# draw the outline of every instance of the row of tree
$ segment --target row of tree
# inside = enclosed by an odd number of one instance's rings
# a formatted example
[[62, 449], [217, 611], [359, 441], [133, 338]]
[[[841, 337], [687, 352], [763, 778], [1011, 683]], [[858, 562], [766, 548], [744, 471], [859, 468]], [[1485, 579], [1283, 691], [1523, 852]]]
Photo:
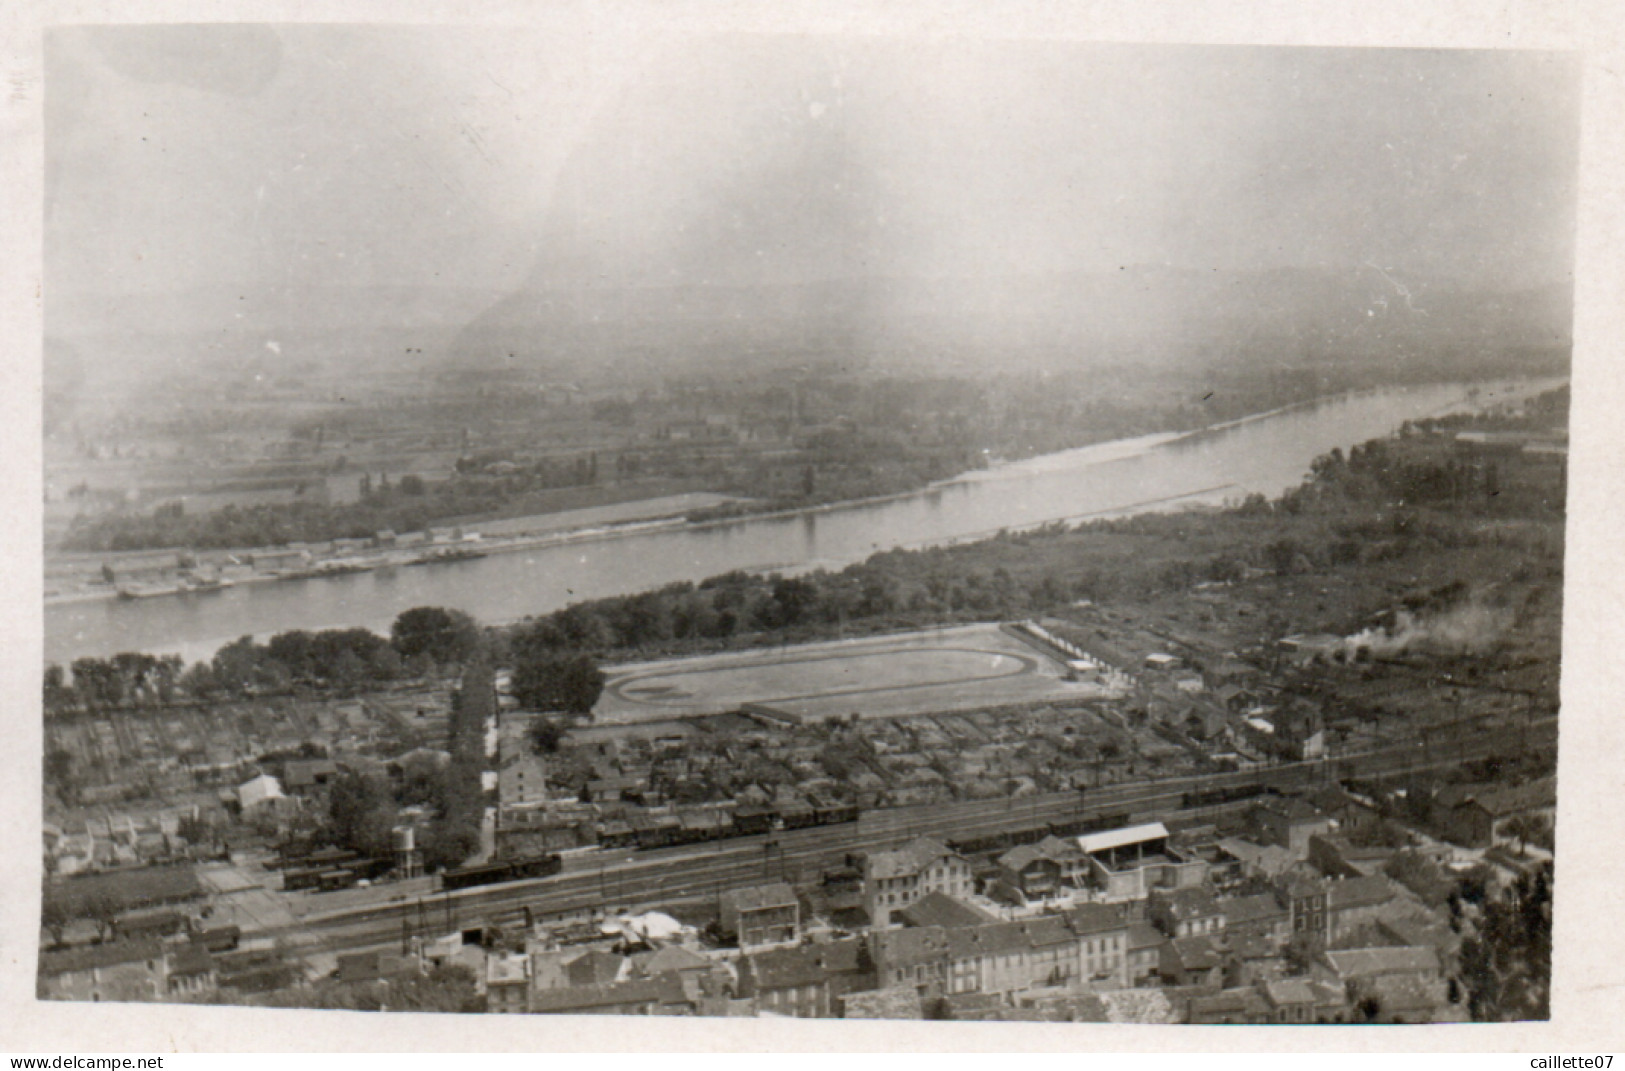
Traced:
[[471, 617], [458, 611], [429, 607], [407, 610], [394, 621], [389, 639], [360, 628], [315, 631], [295, 630], [277, 634], [263, 645], [246, 636], [220, 648], [210, 660], [187, 666], [179, 656], [126, 652], [107, 658], [86, 657], [74, 660], [67, 668], [53, 662], [45, 668], [43, 686], [44, 711], [48, 719], [132, 709], [157, 709], [179, 702], [225, 700], [285, 693], [297, 687], [325, 691], [346, 691], [403, 679], [417, 679], [468, 660], [479, 647], [482, 633]]

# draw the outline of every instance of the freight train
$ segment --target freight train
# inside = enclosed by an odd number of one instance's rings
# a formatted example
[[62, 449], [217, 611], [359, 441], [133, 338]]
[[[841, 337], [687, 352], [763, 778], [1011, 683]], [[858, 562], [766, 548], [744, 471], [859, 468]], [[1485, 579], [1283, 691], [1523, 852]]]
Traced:
[[441, 874], [441, 890], [449, 891], [505, 882], [549, 876], [559, 873], [562, 868], [562, 858], [557, 854], [545, 855], [449, 869]]
[[741, 808], [731, 813], [713, 812], [685, 820], [673, 815], [659, 820], [646, 819], [635, 824], [622, 822], [606, 823], [598, 829], [598, 846], [608, 849], [632, 848], [646, 850], [721, 840], [764, 833], [858, 822], [861, 809], [853, 803], [820, 803], [807, 808], [786, 809], [767, 807]]

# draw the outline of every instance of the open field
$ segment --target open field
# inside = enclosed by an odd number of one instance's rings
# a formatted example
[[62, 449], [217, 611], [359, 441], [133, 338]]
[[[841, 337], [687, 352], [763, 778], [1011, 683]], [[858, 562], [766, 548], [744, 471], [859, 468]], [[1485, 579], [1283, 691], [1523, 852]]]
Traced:
[[1064, 668], [992, 623], [715, 656], [628, 665], [610, 671], [610, 679], [594, 713], [599, 724], [638, 722], [729, 711], [751, 703], [815, 720], [854, 713], [864, 717], [886, 717], [1025, 702], [1096, 697], [1105, 693], [1098, 685], [1064, 680]]

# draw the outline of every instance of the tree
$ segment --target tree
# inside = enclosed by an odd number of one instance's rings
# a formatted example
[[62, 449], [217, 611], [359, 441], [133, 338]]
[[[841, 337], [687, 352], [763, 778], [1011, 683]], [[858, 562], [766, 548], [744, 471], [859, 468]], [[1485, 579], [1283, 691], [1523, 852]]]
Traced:
[[512, 678], [512, 689], [517, 700], [524, 706], [534, 710], [557, 711], [574, 714], [589, 714], [602, 693], [605, 677], [592, 657], [585, 654], [561, 655], [530, 655], [518, 654]]
[[334, 782], [329, 797], [329, 834], [337, 845], [364, 855], [384, 855], [390, 851], [390, 834], [396, 814], [392, 798], [386, 786], [374, 779], [355, 772], [348, 772]]
[[1476, 933], [1463, 941], [1460, 957], [1460, 974], [1467, 993], [1469, 1014], [1476, 1021], [1514, 1021], [1547, 1019], [1550, 1015], [1553, 866], [1549, 860], [1522, 876], [1499, 897], [1487, 901]]
[[50, 932], [54, 946], [60, 947], [63, 943], [64, 933], [67, 926], [73, 919], [72, 913], [64, 899], [47, 888], [42, 895], [42, 913], [41, 922], [43, 927]]
[[539, 755], [555, 754], [558, 750], [565, 730], [557, 723], [549, 718], [538, 718], [531, 725], [529, 731], [530, 741], [533, 751]]
[[44, 774], [46, 785], [64, 802], [72, 802], [76, 796], [78, 787], [77, 780], [74, 776], [74, 758], [71, 752], [61, 747], [51, 747], [45, 755]]
[[1502, 827], [1502, 832], [1516, 840], [1519, 857], [1525, 855], [1527, 842], [1537, 840], [1545, 831], [1545, 823], [1534, 815], [1518, 815], [1507, 821]]
[[88, 894], [80, 905], [78, 914], [87, 918], [95, 925], [98, 941], [106, 940], [122, 908], [121, 902], [110, 892], [99, 890]]
[[420, 607], [405, 611], [397, 617], [391, 628], [390, 643], [403, 659], [426, 655], [441, 663], [461, 663], [470, 657], [478, 646], [480, 637], [478, 626], [470, 616], [462, 612], [435, 607]]

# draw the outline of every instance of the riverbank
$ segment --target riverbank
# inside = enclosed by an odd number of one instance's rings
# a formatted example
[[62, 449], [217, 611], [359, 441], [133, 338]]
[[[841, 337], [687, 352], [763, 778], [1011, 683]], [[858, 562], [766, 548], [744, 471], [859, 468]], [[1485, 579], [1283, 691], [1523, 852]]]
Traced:
[[962, 544], [998, 534], [1148, 511], [1224, 506], [1258, 493], [1272, 498], [1298, 486], [1317, 457], [1392, 433], [1404, 424], [1446, 411], [1486, 408], [1545, 388], [1545, 382], [1441, 385], [1348, 395], [1216, 431], [1135, 437], [975, 472], [905, 494], [704, 520], [689, 512], [663, 518], [480, 541], [477, 559], [407, 568], [391, 567], [325, 578], [323, 583], [259, 582], [212, 594], [46, 605], [47, 659], [62, 662], [84, 655], [107, 656], [122, 650], [173, 651], [195, 660], [238, 636], [359, 626], [384, 630], [401, 611], [416, 606], [446, 606], [494, 624], [545, 614], [575, 603], [644, 592], [734, 572], [797, 574], [840, 569], [887, 550]]

